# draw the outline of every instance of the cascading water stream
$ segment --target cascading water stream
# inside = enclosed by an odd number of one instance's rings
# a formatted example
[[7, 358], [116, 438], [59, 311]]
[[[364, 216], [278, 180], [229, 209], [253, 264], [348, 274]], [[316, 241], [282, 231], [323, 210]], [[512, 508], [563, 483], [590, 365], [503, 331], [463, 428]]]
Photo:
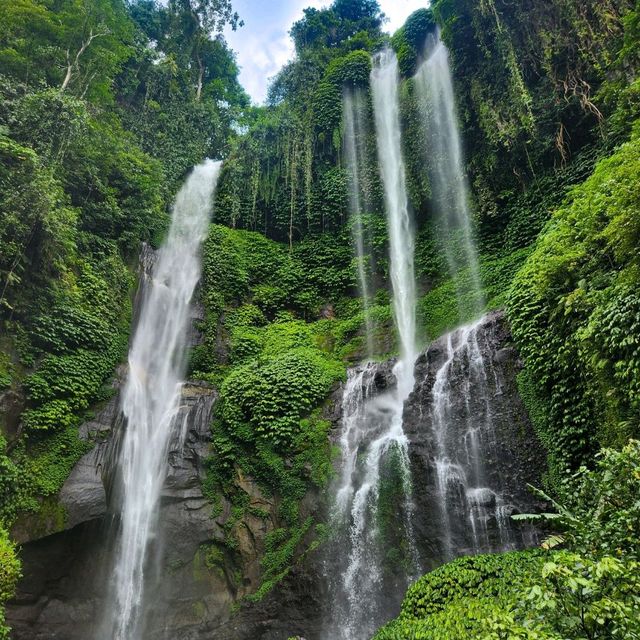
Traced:
[[377, 55], [371, 74], [371, 87], [373, 100], [380, 172], [383, 184], [387, 217], [390, 253], [390, 272], [393, 291], [393, 307], [400, 345], [400, 355], [398, 367], [398, 379], [399, 395], [404, 400], [413, 388], [413, 364], [417, 355], [416, 338], [416, 299], [414, 265], [414, 235], [408, 205], [404, 163], [402, 155], [398, 90], [399, 76], [397, 59], [393, 51], [388, 49]]
[[119, 449], [116, 473], [117, 497], [120, 501], [120, 523], [115, 546], [112, 591], [102, 630], [103, 640], [136, 640], [142, 636], [145, 576], [150, 544], [157, 532], [157, 509], [167, 470], [167, 451], [175, 430], [182, 427], [174, 424], [179, 407], [186, 359], [186, 344], [191, 299], [200, 276], [200, 250], [208, 228], [213, 196], [222, 163], [208, 160], [193, 170], [178, 194], [173, 209], [171, 226], [166, 242], [160, 250], [153, 271], [151, 281], [147, 282], [138, 322], [129, 353], [129, 374], [121, 397], [121, 411], [124, 423]]
[[[448, 52], [438, 33], [436, 37], [430, 36], [426, 49], [431, 52], [415, 74], [415, 84], [424, 112], [427, 134], [426, 149], [429, 162], [431, 187], [439, 221], [442, 227], [443, 243], [452, 277], [466, 267], [470, 275], [470, 289], [464, 290], [458, 287], [458, 306], [469, 311], [474, 315], [479, 315], [484, 306], [477, 254], [472, 231], [469, 188], [464, 169], [462, 146], [456, 113], [456, 104]], [[451, 245], [455, 240], [458, 244], [458, 250]]]
[[[402, 419], [404, 404], [414, 385], [413, 366], [417, 354], [416, 339], [414, 266], [413, 262], [414, 240], [409, 212], [402, 155], [398, 95], [398, 66], [394, 53], [386, 50], [377, 57], [371, 75], [371, 80], [380, 173], [384, 187], [390, 250], [390, 269], [393, 294], [393, 306], [401, 354], [392, 372], [372, 363], [351, 371], [343, 395], [343, 420], [341, 442], [342, 462], [332, 520], [335, 530], [345, 532], [337, 542], [333, 559], [338, 568], [338, 577], [329, 580], [333, 602], [326, 637], [332, 640], [357, 640], [369, 638], [377, 627], [394, 613], [398, 603], [393, 600], [419, 572], [418, 555], [411, 526], [413, 502], [407, 438], [404, 433]], [[380, 502], [383, 491], [382, 482], [395, 483], [399, 494], [393, 497], [394, 521], [381, 524]], [[387, 558], [390, 534], [396, 537], [392, 544], [402, 553], [402, 559], [391, 566]]]
[[367, 355], [371, 358], [374, 352], [373, 329], [369, 310], [371, 302], [371, 297], [367, 269], [368, 256], [365, 250], [365, 239], [362, 219], [363, 207], [361, 176], [366, 160], [365, 139], [365, 98], [361, 90], [345, 90], [343, 96], [344, 138], [344, 156], [345, 164], [348, 170], [349, 184], [349, 209], [353, 224], [353, 235], [356, 254], [358, 276], [365, 317], [365, 324], [367, 351]]
[[[461, 553], [474, 552], [503, 551], [515, 547], [515, 539], [509, 521], [509, 505], [503, 495], [504, 486], [501, 478], [489, 478], [487, 460], [496, 458], [495, 405], [493, 398], [500, 395], [500, 383], [496, 376], [490, 359], [484, 356], [479, 340], [483, 319], [446, 335], [446, 358], [436, 373], [432, 391], [430, 426], [433, 436], [437, 491], [442, 526], [443, 560], [448, 560]], [[465, 530], [465, 522], [471, 536], [453, 536], [452, 529]], [[497, 532], [497, 538], [489, 536], [491, 528]], [[463, 538], [469, 538], [470, 546]]]

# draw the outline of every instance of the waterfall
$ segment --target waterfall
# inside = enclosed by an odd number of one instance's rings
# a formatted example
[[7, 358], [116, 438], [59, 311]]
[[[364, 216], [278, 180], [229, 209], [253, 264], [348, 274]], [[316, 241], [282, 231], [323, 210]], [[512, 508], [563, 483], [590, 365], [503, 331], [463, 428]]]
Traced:
[[353, 226], [353, 236], [356, 253], [357, 267], [360, 290], [363, 300], [363, 309], [365, 317], [365, 324], [367, 351], [367, 356], [372, 357], [374, 352], [373, 331], [372, 323], [369, 311], [371, 300], [367, 269], [368, 256], [366, 256], [364, 231], [362, 219], [363, 207], [361, 176], [366, 160], [365, 98], [361, 90], [344, 90], [343, 97], [344, 143], [343, 153], [345, 165], [348, 170], [349, 208]]
[[436, 372], [431, 391], [431, 408], [428, 423], [431, 430], [433, 465], [435, 469], [436, 493], [442, 529], [442, 560], [449, 560], [459, 554], [503, 551], [520, 547], [510, 523], [510, 517], [513, 507], [506, 496], [506, 479], [501, 478], [496, 461], [499, 456], [497, 435], [495, 429], [496, 417], [500, 416], [501, 382], [493, 367], [487, 327], [482, 319], [446, 335], [443, 339], [445, 343], [444, 358]]
[[377, 55], [371, 74], [371, 86], [373, 98], [380, 172], [383, 184], [388, 227], [390, 254], [390, 272], [393, 291], [393, 307], [400, 345], [400, 356], [398, 370], [399, 394], [403, 401], [409, 394], [413, 386], [413, 364], [417, 355], [416, 340], [416, 300], [414, 266], [414, 235], [409, 214], [404, 162], [402, 156], [398, 88], [399, 76], [397, 59], [392, 50], [388, 49]]
[[[334, 540], [328, 551], [330, 558], [327, 569], [331, 599], [330, 616], [325, 635], [329, 640], [363, 640], [369, 638], [380, 625], [398, 611], [400, 596], [419, 571], [416, 548], [410, 523], [412, 510], [407, 440], [404, 436], [398, 409], [399, 405], [397, 380], [390, 364], [368, 363], [349, 370], [342, 400], [341, 461], [340, 475], [336, 487], [331, 523], [334, 530]], [[390, 548], [396, 548], [403, 556], [398, 563], [390, 563], [387, 557]], [[381, 499], [392, 500], [393, 515], [382, 513]], [[382, 481], [392, 484], [392, 494], [386, 497]]]
[[[390, 271], [393, 294], [393, 307], [399, 342], [400, 355], [392, 370], [388, 365], [371, 363], [351, 370], [343, 393], [341, 446], [342, 460], [332, 518], [335, 542], [331, 549], [330, 590], [332, 598], [330, 619], [325, 636], [333, 640], [363, 640], [370, 637], [378, 626], [398, 611], [397, 597], [420, 572], [418, 556], [411, 523], [413, 511], [412, 491], [407, 438], [404, 433], [402, 419], [404, 404], [414, 385], [413, 366], [417, 354], [416, 337], [414, 264], [414, 237], [409, 212], [402, 155], [398, 95], [398, 67], [395, 55], [387, 49], [376, 59], [371, 76], [379, 165], [385, 195], [390, 251]], [[389, 554], [392, 549], [398, 555], [392, 558]]]
[[157, 509], [167, 470], [167, 453], [174, 431], [182, 428], [174, 421], [178, 413], [186, 361], [186, 341], [189, 325], [190, 302], [200, 276], [200, 250], [207, 231], [213, 195], [222, 163], [208, 160], [194, 169], [177, 195], [173, 208], [171, 225], [166, 242], [159, 251], [150, 281], [146, 283], [140, 313], [128, 357], [129, 373], [121, 398], [123, 424], [116, 473], [120, 504], [120, 522], [115, 545], [112, 592], [103, 627], [102, 637], [106, 640], [136, 640], [142, 636], [143, 598], [150, 543], [157, 534]]
[[[458, 305], [461, 311], [466, 309], [474, 315], [479, 315], [484, 307], [477, 255], [472, 230], [471, 213], [469, 205], [470, 195], [465, 173], [461, 140], [456, 113], [456, 105], [448, 52], [439, 35], [435, 38], [431, 36], [426, 48], [431, 52], [419, 68], [414, 79], [420, 102], [423, 107], [427, 133], [426, 148], [432, 193], [438, 219], [442, 229], [442, 238], [452, 278], [463, 269], [468, 268], [470, 275], [470, 289], [466, 290], [458, 284]], [[457, 247], [452, 246], [452, 242], [457, 242]]]

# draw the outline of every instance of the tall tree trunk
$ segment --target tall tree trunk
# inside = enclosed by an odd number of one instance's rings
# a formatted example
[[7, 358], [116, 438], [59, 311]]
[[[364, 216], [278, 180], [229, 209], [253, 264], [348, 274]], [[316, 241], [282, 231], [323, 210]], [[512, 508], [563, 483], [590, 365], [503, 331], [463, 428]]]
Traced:
[[99, 37], [105, 36], [110, 33], [109, 29], [101, 25], [96, 32], [91, 29], [86, 40], [83, 41], [75, 56], [71, 59], [70, 51], [67, 49], [66, 53], [67, 65], [66, 74], [60, 89], [61, 94], [67, 89], [75, 73], [79, 72], [79, 59], [91, 44], [93, 40]]
[[197, 55], [197, 60], [199, 69], [197, 85], [196, 90], [196, 101], [200, 103], [202, 93], [203, 85], [204, 70], [204, 66], [201, 59], [199, 52]]

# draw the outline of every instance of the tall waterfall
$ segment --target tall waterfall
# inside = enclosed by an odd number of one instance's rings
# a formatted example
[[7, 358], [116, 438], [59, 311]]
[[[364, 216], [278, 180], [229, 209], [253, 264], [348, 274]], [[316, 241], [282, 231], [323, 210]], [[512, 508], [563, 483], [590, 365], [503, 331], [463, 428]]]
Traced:
[[362, 195], [361, 174], [365, 167], [366, 157], [365, 97], [360, 89], [350, 90], [345, 89], [343, 96], [344, 139], [344, 158], [349, 178], [349, 206], [353, 227], [353, 235], [356, 254], [358, 276], [365, 317], [365, 324], [367, 351], [368, 356], [372, 357], [374, 352], [373, 331], [369, 310], [371, 301], [370, 288], [368, 279], [367, 264], [369, 260], [367, 255], [362, 216], [366, 199]]
[[[482, 296], [477, 254], [472, 232], [471, 213], [469, 205], [470, 195], [464, 167], [462, 147], [456, 112], [456, 106], [448, 50], [438, 35], [435, 39], [431, 36], [426, 48], [431, 51], [426, 59], [420, 66], [415, 77], [415, 83], [424, 111], [427, 132], [426, 149], [430, 167], [430, 179], [450, 271], [452, 276], [468, 267], [470, 276], [470, 289], [465, 290], [458, 286], [458, 304], [477, 316], [485, 305]], [[452, 246], [453, 241], [458, 247]]]
[[[515, 541], [510, 525], [509, 506], [503, 498], [500, 481], [490, 486], [487, 465], [496, 444], [491, 383], [498, 387], [493, 392], [499, 394], [500, 390], [490, 360], [485, 359], [480, 348], [478, 331], [483, 319], [446, 335], [446, 358], [436, 374], [432, 392], [431, 426], [435, 445], [435, 466], [443, 532], [445, 559], [450, 559], [462, 551], [460, 543], [454, 545], [453, 520], [467, 524], [471, 535], [471, 550], [475, 553], [510, 549]], [[493, 523], [497, 531], [499, 540], [490, 539], [490, 527]]]
[[393, 292], [393, 305], [400, 345], [400, 356], [398, 370], [399, 394], [403, 401], [411, 391], [413, 384], [413, 364], [417, 354], [416, 339], [416, 300], [414, 266], [414, 234], [409, 214], [404, 162], [402, 156], [398, 88], [399, 76], [397, 59], [392, 50], [388, 49], [378, 55], [371, 73], [371, 86], [373, 99], [380, 171], [384, 189], [390, 251], [390, 270]]
[[120, 524], [115, 547], [112, 594], [102, 630], [104, 640], [137, 640], [142, 635], [143, 599], [150, 544], [157, 532], [157, 508], [167, 469], [167, 452], [174, 430], [181, 427], [174, 424], [178, 412], [186, 360], [186, 343], [191, 299], [200, 276], [200, 250], [207, 231], [213, 196], [222, 163], [208, 160], [193, 170], [178, 194], [173, 208], [171, 225], [167, 240], [159, 252], [151, 280], [147, 284], [137, 325], [129, 353], [129, 374], [121, 397], [121, 411], [124, 421], [124, 430], [120, 444], [117, 477], [120, 505]]
[[[398, 70], [396, 56], [390, 51], [384, 51], [375, 62], [371, 77], [380, 172], [384, 188], [390, 247], [390, 261], [394, 314], [399, 338], [400, 356], [393, 369], [373, 363], [351, 370], [343, 393], [341, 446], [342, 458], [332, 521], [337, 539], [331, 551], [334, 575], [329, 580], [332, 597], [331, 617], [326, 635], [331, 640], [363, 640], [370, 637], [377, 627], [397, 611], [398, 604], [396, 597], [419, 572], [418, 557], [411, 524], [413, 508], [407, 438], [404, 433], [402, 419], [404, 403], [414, 386], [413, 365], [417, 354], [416, 337], [414, 268], [413, 263], [414, 239], [409, 213], [402, 155], [398, 95]], [[392, 548], [398, 554], [394, 557], [389, 556]]]

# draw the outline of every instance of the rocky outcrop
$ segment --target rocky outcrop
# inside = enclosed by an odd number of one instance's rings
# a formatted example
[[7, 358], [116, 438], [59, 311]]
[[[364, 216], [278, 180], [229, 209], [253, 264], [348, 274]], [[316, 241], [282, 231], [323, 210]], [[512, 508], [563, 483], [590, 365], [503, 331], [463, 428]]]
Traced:
[[[545, 457], [519, 395], [516, 381], [521, 365], [502, 312], [488, 313], [480, 322], [442, 337], [431, 344], [416, 362], [414, 391], [405, 403], [404, 428], [409, 439], [415, 503], [414, 525], [417, 538], [421, 541], [421, 554], [424, 568], [430, 569], [455, 555], [520, 548], [536, 543], [535, 532], [530, 525], [517, 525], [509, 517], [515, 513], [537, 511], [541, 505], [527, 488], [527, 484], [540, 485], [540, 475], [545, 467]], [[444, 430], [438, 427], [438, 412], [443, 413]]]
[[[221, 496], [213, 503], [203, 491], [207, 459], [210, 454], [210, 422], [217, 395], [216, 390], [203, 383], [189, 383], [184, 386], [180, 416], [176, 422], [185, 431], [175, 434], [168, 456], [168, 472], [160, 508], [161, 534], [153, 547], [152, 600], [148, 610], [146, 640], [208, 640], [213, 637], [229, 640], [285, 640], [291, 636], [320, 640], [329, 611], [325, 572], [340, 569], [322, 554], [311, 554], [293, 565], [288, 576], [258, 603], [242, 600], [259, 587], [266, 535], [279, 526], [277, 500], [263, 494], [255, 481], [236, 470], [235, 491], [244, 493], [249, 506], [241, 520], [234, 519], [232, 505]], [[96, 624], [106, 603], [110, 529], [118, 523], [109, 511], [107, 467], [118, 405], [116, 397], [81, 429], [81, 435], [96, 444], [77, 464], [58, 497], [66, 515], [63, 523], [39, 536], [24, 530], [22, 553], [25, 577], [7, 614], [17, 640], [83, 640], [96, 637]], [[536, 504], [526, 489], [526, 482], [537, 484], [545, 461], [517, 392], [516, 378], [520, 364], [501, 314], [489, 314], [477, 327], [477, 344], [489, 371], [482, 401], [470, 387], [468, 405], [455, 407], [449, 416], [452, 434], [467, 430], [469, 413], [483, 420], [490, 405], [495, 444], [488, 449], [486, 485], [494, 492], [476, 492], [473, 497], [480, 505], [491, 509], [497, 492], [510, 512], [536, 509]], [[437, 376], [450, 352], [446, 336], [434, 342], [416, 361], [416, 385], [404, 408], [405, 430], [409, 438], [414, 492], [414, 532], [425, 570], [444, 560], [441, 513], [437, 494], [436, 459], [437, 445], [432, 427], [433, 391]], [[394, 387], [393, 360], [377, 365], [372, 383], [376, 396]], [[336, 390], [323, 415], [334, 424], [333, 440], [339, 437], [342, 415], [342, 389]], [[320, 522], [325, 517], [323, 497], [310, 491], [301, 508]], [[451, 533], [459, 553], [472, 552], [467, 520]], [[464, 358], [451, 370], [452, 384], [463, 384], [469, 373]], [[226, 543], [231, 529], [237, 545], [232, 550]], [[517, 532], [516, 547], [528, 542]]]

